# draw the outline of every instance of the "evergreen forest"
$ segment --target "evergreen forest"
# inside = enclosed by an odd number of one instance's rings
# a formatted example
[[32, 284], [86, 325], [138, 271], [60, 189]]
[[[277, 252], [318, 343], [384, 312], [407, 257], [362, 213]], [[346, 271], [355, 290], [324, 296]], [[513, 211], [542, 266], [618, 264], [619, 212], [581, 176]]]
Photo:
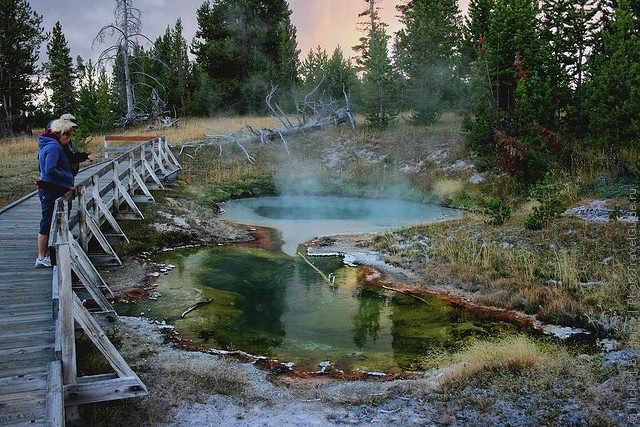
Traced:
[[134, 0], [113, 0], [115, 23], [106, 25], [95, 37], [102, 41], [108, 31], [119, 35], [96, 62], [79, 57], [72, 59], [63, 28], [58, 21], [51, 29], [42, 27], [42, 19], [25, 0], [2, 0], [0, 36], [0, 135], [9, 136], [41, 127], [49, 118], [72, 110], [80, 122], [80, 135], [97, 134], [152, 118], [268, 114], [265, 97], [272, 93], [277, 104], [287, 115], [301, 113], [301, 105], [311, 97], [331, 105], [344, 105], [365, 119], [364, 125], [383, 130], [393, 125], [401, 114], [417, 126], [429, 125], [448, 111], [464, 116], [465, 142], [479, 169], [497, 169], [514, 177], [524, 188], [539, 183], [552, 168], [572, 168], [588, 151], [606, 153], [612, 166], [637, 177], [639, 165], [633, 154], [640, 146], [640, 0], [471, 0], [465, 16], [456, 0], [407, 0], [396, 6], [402, 29], [389, 35], [386, 23], [380, 20], [376, 0], [363, 2], [361, 38], [351, 51], [315, 49], [302, 56], [297, 46], [296, 29], [291, 23], [291, 9], [285, 0], [207, 0], [196, 10], [197, 33], [190, 45], [185, 39], [180, 18], [153, 42], [142, 33], [142, 14]]

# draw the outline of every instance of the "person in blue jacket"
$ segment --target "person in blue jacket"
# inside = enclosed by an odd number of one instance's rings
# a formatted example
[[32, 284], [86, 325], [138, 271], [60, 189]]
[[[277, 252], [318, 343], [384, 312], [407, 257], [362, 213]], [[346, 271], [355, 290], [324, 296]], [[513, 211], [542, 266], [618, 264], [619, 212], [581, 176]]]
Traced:
[[[80, 167], [80, 163], [87, 161], [91, 163], [96, 162], [96, 157], [92, 154], [85, 152], [81, 152], [77, 150], [73, 144], [73, 141], [71, 141], [63, 147], [65, 153], [69, 159], [74, 176], [78, 174]], [[68, 113], [64, 113], [59, 118], [64, 120], [68, 120], [72, 122], [74, 126], [78, 126], [77, 125], [76, 117]], [[45, 130], [50, 129], [51, 125], [54, 122], [52, 121], [45, 126]]]
[[41, 204], [42, 212], [37, 243], [38, 253], [35, 264], [36, 268], [51, 267], [51, 262], [48, 252], [48, 242], [54, 208], [55, 200], [74, 188], [74, 176], [70, 162], [63, 147], [71, 141], [72, 133], [75, 125], [70, 120], [58, 119], [51, 122], [50, 128], [44, 131], [38, 138], [38, 157], [40, 176], [36, 183], [38, 187], [38, 194]]

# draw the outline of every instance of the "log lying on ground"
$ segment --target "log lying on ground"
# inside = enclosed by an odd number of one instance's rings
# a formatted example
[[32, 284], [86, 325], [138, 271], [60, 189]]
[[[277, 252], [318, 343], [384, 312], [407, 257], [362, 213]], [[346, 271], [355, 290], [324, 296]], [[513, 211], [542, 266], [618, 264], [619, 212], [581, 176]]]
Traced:
[[[233, 134], [205, 135], [203, 140], [189, 142], [181, 145], [180, 155], [186, 147], [197, 147], [218, 144], [222, 155], [222, 145], [235, 143], [241, 148], [250, 162], [256, 161], [245, 148], [245, 144], [260, 143], [267, 143], [280, 140], [284, 145], [289, 153], [285, 136], [321, 129], [328, 125], [333, 124], [337, 126], [341, 124], [348, 124], [355, 130], [356, 123], [349, 108], [349, 98], [345, 92], [346, 108], [335, 108], [335, 102], [314, 104], [305, 101], [304, 108], [297, 108], [301, 113], [307, 109], [313, 112], [314, 118], [310, 120], [305, 120], [306, 115], [302, 114], [302, 119], [294, 126], [277, 104], [272, 105], [272, 97], [276, 88], [274, 87], [267, 97], [266, 102], [271, 111], [284, 127], [273, 129], [264, 128], [257, 130], [246, 124], [237, 132]], [[237, 136], [247, 128], [251, 134], [246, 136]]]
[[197, 309], [197, 308], [210, 303], [214, 300], [210, 298], [209, 299], [202, 301], [200, 301], [190, 307], [181, 314], [181, 318], [184, 318], [186, 314]]

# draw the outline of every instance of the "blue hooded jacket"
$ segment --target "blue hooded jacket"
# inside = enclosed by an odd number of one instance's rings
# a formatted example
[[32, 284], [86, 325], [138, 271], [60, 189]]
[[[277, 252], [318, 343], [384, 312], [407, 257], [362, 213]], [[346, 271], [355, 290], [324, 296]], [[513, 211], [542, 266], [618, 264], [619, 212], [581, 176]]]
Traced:
[[40, 174], [40, 181], [56, 185], [70, 190], [74, 185], [74, 177], [70, 163], [64, 152], [62, 147], [58, 140], [52, 135], [45, 132], [39, 136], [38, 141], [39, 150], [38, 155]]

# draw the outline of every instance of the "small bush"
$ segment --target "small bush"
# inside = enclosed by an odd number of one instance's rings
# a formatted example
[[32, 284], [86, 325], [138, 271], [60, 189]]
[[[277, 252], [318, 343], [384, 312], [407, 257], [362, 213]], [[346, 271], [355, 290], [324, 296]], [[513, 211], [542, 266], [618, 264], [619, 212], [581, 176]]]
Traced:
[[512, 208], [504, 200], [500, 199], [488, 199], [484, 204], [484, 213], [491, 217], [489, 223], [495, 225], [502, 225], [508, 220], [512, 212]]
[[580, 303], [566, 296], [559, 295], [546, 303], [548, 304], [541, 308], [536, 317], [543, 322], [568, 326], [572, 326], [581, 327], [585, 325], [586, 319], [583, 307]]
[[609, 219], [613, 221], [616, 221], [622, 216], [623, 212], [623, 211], [620, 206], [616, 205], [612, 210], [610, 214], [609, 215]]
[[557, 184], [550, 182], [549, 175], [544, 181], [536, 185], [533, 191], [533, 199], [541, 203], [534, 207], [532, 213], [526, 218], [524, 226], [530, 230], [538, 230], [547, 226], [551, 220], [560, 215], [564, 209], [564, 203], [559, 191]]

